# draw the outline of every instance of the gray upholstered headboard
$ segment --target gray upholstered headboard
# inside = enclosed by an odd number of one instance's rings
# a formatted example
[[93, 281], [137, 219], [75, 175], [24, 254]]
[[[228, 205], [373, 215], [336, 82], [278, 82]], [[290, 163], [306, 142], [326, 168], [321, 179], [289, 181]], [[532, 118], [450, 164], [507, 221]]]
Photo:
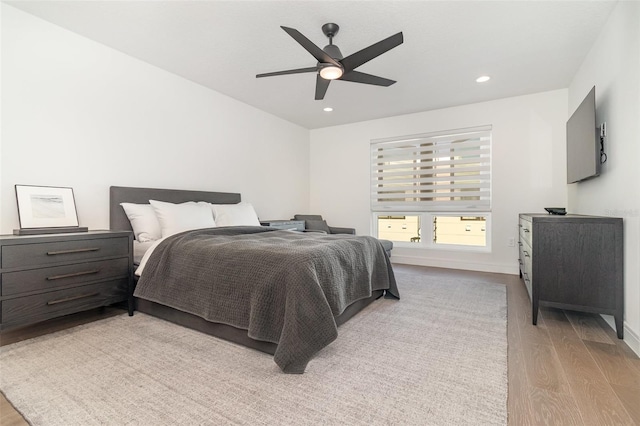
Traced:
[[120, 203], [125, 202], [140, 204], [146, 204], [151, 200], [155, 200], [176, 203], [181, 203], [191, 201], [203, 201], [215, 204], [238, 204], [241, 200], [241, 195], [238, 193], [230, 193], [198, 191], [167, 189], [124, 187], [111, 186], [110, 189], [110, 230], [132, 230], [130, 223]]

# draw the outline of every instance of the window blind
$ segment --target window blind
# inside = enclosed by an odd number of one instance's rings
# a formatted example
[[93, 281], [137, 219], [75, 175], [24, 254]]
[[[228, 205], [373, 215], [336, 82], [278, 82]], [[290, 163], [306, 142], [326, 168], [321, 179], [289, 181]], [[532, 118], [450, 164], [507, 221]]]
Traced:
[[371, 141], [371, 205], [373, 211], [448, 211], [453, 212], [476, 211], [489, 212], [491, 207], [491, 126], [481, 127], [382, 140]]

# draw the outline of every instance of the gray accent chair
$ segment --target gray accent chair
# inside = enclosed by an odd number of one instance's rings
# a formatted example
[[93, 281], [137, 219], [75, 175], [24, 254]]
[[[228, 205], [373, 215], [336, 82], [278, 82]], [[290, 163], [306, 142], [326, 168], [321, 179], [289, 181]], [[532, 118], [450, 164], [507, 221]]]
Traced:
[[351, 234], [355, 235], [355, 228], [336, 227], [328, 226], [326, 222], [321, 215], [304, 215], [296, 214], [292, 220], [305, 221], [305, 231], [322, 232], [329, 234]]
[[[305, 232], [323, 232], [329, 234], [351, 234], [355, 235], [355, 228], [336, 227], [328, 226], [326, 222], [321, 215], [304, 215], [296, 214], [292, 220], [305, 221]], [[379, 239], [379, 240], [388, 256], [391, 257], [391, 251], [393, 248], [393, 242], [388, 240]]]

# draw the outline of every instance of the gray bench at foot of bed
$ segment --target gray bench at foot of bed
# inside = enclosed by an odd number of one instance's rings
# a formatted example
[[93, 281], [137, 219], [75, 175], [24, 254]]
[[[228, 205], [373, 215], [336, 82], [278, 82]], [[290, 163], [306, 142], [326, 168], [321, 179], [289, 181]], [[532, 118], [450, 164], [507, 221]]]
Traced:
[[389, 257], [391, 257], [391, 251], [393, 248], [393, 242], [388, 240], [380, 239], [379, 240], [383, 247]]

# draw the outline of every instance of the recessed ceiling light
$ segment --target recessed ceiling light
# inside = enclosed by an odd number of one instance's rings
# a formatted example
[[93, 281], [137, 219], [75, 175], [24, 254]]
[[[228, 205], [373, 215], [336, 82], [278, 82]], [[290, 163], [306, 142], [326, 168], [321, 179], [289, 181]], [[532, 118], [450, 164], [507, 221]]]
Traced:
[[327, 107], [323, 108], [323, 111], [328, 112], [334, 111], [333, 110], [333, 108], [331, 107]]
[[484, 75], [486, 76], [481, 76], [476, 79], [476, 82], [480, 83], [487, 82], [492, 77]]

